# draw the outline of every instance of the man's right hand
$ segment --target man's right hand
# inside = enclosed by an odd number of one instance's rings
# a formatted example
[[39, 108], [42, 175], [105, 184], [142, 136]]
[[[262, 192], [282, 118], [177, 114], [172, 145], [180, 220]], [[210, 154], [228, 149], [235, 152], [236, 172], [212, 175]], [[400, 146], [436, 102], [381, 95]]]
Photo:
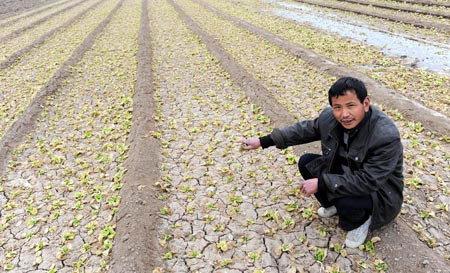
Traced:
[[239, 141], [243, 150], [253, 150], [258, 148], [262, 146], [261, 145], [259, 138], [247, 138], [249, 139], [244, 139]]

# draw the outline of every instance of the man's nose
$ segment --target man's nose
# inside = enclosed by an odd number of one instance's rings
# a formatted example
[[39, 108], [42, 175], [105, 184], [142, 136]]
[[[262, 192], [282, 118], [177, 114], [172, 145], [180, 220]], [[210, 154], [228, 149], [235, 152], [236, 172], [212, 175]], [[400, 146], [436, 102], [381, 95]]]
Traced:
[[342, 114], [344, 118], [349, 116], [350, 115], [350, 111], [348, 109], [344, 108], [343, 107]]

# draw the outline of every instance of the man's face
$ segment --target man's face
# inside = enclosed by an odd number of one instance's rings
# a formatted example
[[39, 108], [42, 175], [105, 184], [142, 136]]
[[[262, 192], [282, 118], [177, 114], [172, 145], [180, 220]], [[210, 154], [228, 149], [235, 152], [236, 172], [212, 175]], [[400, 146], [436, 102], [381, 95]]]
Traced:
[[355, 90], [346, 90], [343, 96], [335, 97], [331, 97], [332, 104], [333, 114], [336, 119], [344, 128], [349, 129], [353, 129], [364, 119], [365, 113], [369, 111], [370, 102], [370, 98], [366, 97], [362, 104], [356, 94]]

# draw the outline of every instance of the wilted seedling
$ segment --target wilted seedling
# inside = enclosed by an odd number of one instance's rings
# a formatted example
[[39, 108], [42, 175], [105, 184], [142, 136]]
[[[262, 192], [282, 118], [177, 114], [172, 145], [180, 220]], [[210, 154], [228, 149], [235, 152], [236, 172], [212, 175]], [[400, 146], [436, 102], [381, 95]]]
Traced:
[[187, 256], [189, 257], [187, 258], [197, 258], [201, 257], [201, 253], [197, 250], [192, 250], [194, 251], [189, 252]]
[[318, 227], [318, 231], [321, 237], [326, 237], [327, 233], [327, 227], [323, 226], [319, 226], [321, 227]]
[[257, 260], [260, 259], [260, 254], [255, 252], [250, 252], [249, 251], [248, 256], [251, 260], [253, 263]]
[[300, 207], [300, 204], [296, 203], [295, 201], [291, 201], [286, 207], [286, 211], [291, 212], [297, 211]]
[[222, 232], [225, 228], [226, 227], [220, 224], [216, 224], [214, 228], [214, 231], [217, 232]]
[[229, 242], [222, 240], [215, 244], [217, 250], [222, 251], [220, 252], [225, 252], [229, 250], [230, 248]]
[[312, 218], [314, 212], [313, 211], [311, 208], [303, 208], [302, 212], [302, 216], [304, 219], [308, 219], [308, 220]]
[[218, 261], [218, 263], [220, 267], [224, 267], [232, 263], [232, 260], [228, 258], [228, 259]]
[[318, 248], [315, 253], [314, 256], [315, 260], [321, 262], [323, 262], [325, 259], [327, 255], [327, 251], [326, 249]]
[[380, 259], [375, 259], [374, 265], [375, 265], [376, 270], [380, 272], [384, 272], [388, 269], [388, 265], [383, 261]]
[[169, 208], [165, 207], [164, 207], [160, 209], [160, 213], [163, 215], [171, 215], [171, 210]]

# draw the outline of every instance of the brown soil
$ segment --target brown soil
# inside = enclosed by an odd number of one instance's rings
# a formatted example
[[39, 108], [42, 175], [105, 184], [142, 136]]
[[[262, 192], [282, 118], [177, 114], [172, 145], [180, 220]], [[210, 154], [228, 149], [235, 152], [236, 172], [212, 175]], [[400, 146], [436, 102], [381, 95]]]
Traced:
[[[158, 242], [158, 236], [160, 228], [159, 213], [161, 205], [153, 185], [159, 178], [159, 158], [160, 144], [158, 140], [149, 135], [151, 131], [155, 131], [155, 125], [152, 119], [155, 111], [155, 104], [153, 100], [153, 79], [151, 63], [152, 55], [150, 44], [151, 38], [148, 23], [148, 12], [142, 12], [141, 17], [141, 25], [139, 31], [139, 49], [138, 54], [137, 81], [135, 85], [135, 91], [133, 109], [133, 124], [129, 139], [130, 147], [128, 158], [126, 164], [127, 172], [123, 179], [124, 186], [121, 191], [122, 202], [119, 207], [118, 218], [110, 271], [115, 273], [144, 272], [161, 265], [162, 250]], [[148, 0], [142, 0], [142, 10], [147, 11]]]
[[[121, 192], [122, 200], [117, 217], [118, 221], [112, 256], [111, 272], [145, 272], [157, 266], [163, 267], [161, 258], [162, 252], [158, 243], [158, 236], [160, 231], [159, 210], [161, 204], [152, 185], [159, 177], [159, 141], [149, 136], [149, 132], [154, 130], [153, 115], [155, 111], [155, 104], [152, 100], [153, 94], [151, 62], [152, 56], [149, 33], [147, 12], [142, 12], [139, 45], [137, 79], [135, 87], [133, 127], [129, 138], [130, 150], [127, 162], [128, 171], [123, 181], [124, 185]], [[252, 32], [265, 38], [331, 75], [341, 76], [351, 74], [361, 78], [379, 101], [389, 107], [398, 109], [413, 120], [421, 121], [426, 126], [438, 132], [446, 133], [450, 132], [450, 123], [448, 118], [402, 96], [366, 76], [334, 63], [275, 35], [235, 18], [214, 11], [218, 14], [243, 26]], [[391, 272], [445, 272], [450, 264], [432, 251], [416, 238], [414, 233], [402, 219], [398, 218], [395, 222], [375, 232], [374, 234], [383, 238], [379, 245], [380, 251], [390, 266]], [[273, 125], [278, 127], [295, 122], [294, 118], [274, 99], [264, 87], [238, 64], [209, 34], [204, 31], [181, 10], [173, 1], [169, 1], [230, 75], [232, 79], [247, 95], [254, 102], [264, 108], [264, 112], [270, 117]], [[23, 140], [27, 133], [33, 129], [33, 125], [48, 97], [56, 92], [64, 79], [69, 76], [69, 69], [81, 59], [83, 55], [92, 45], [96, 37], [100, 33], [123, 2], [122, 0], [110, 14], [88, 37], [77, 49], [70, 58], [51, 79], [26, 110], [21, 118], [14, 123], [0, 142], [0, 173], [4, 171], [10, 154]], [[13, 13], [52, 2], [51, 0], [7, 0], [0, 3], [0, 19], [5, 18]], [[295, 151], [299, 154], [305, 151], [318, 151], [317, 142], [300, 148]], [[147, 0], [142, 0], [143, 10], [148, 11]], [[396, 96], [397, 100], [391, 100], [392, 96]]]

